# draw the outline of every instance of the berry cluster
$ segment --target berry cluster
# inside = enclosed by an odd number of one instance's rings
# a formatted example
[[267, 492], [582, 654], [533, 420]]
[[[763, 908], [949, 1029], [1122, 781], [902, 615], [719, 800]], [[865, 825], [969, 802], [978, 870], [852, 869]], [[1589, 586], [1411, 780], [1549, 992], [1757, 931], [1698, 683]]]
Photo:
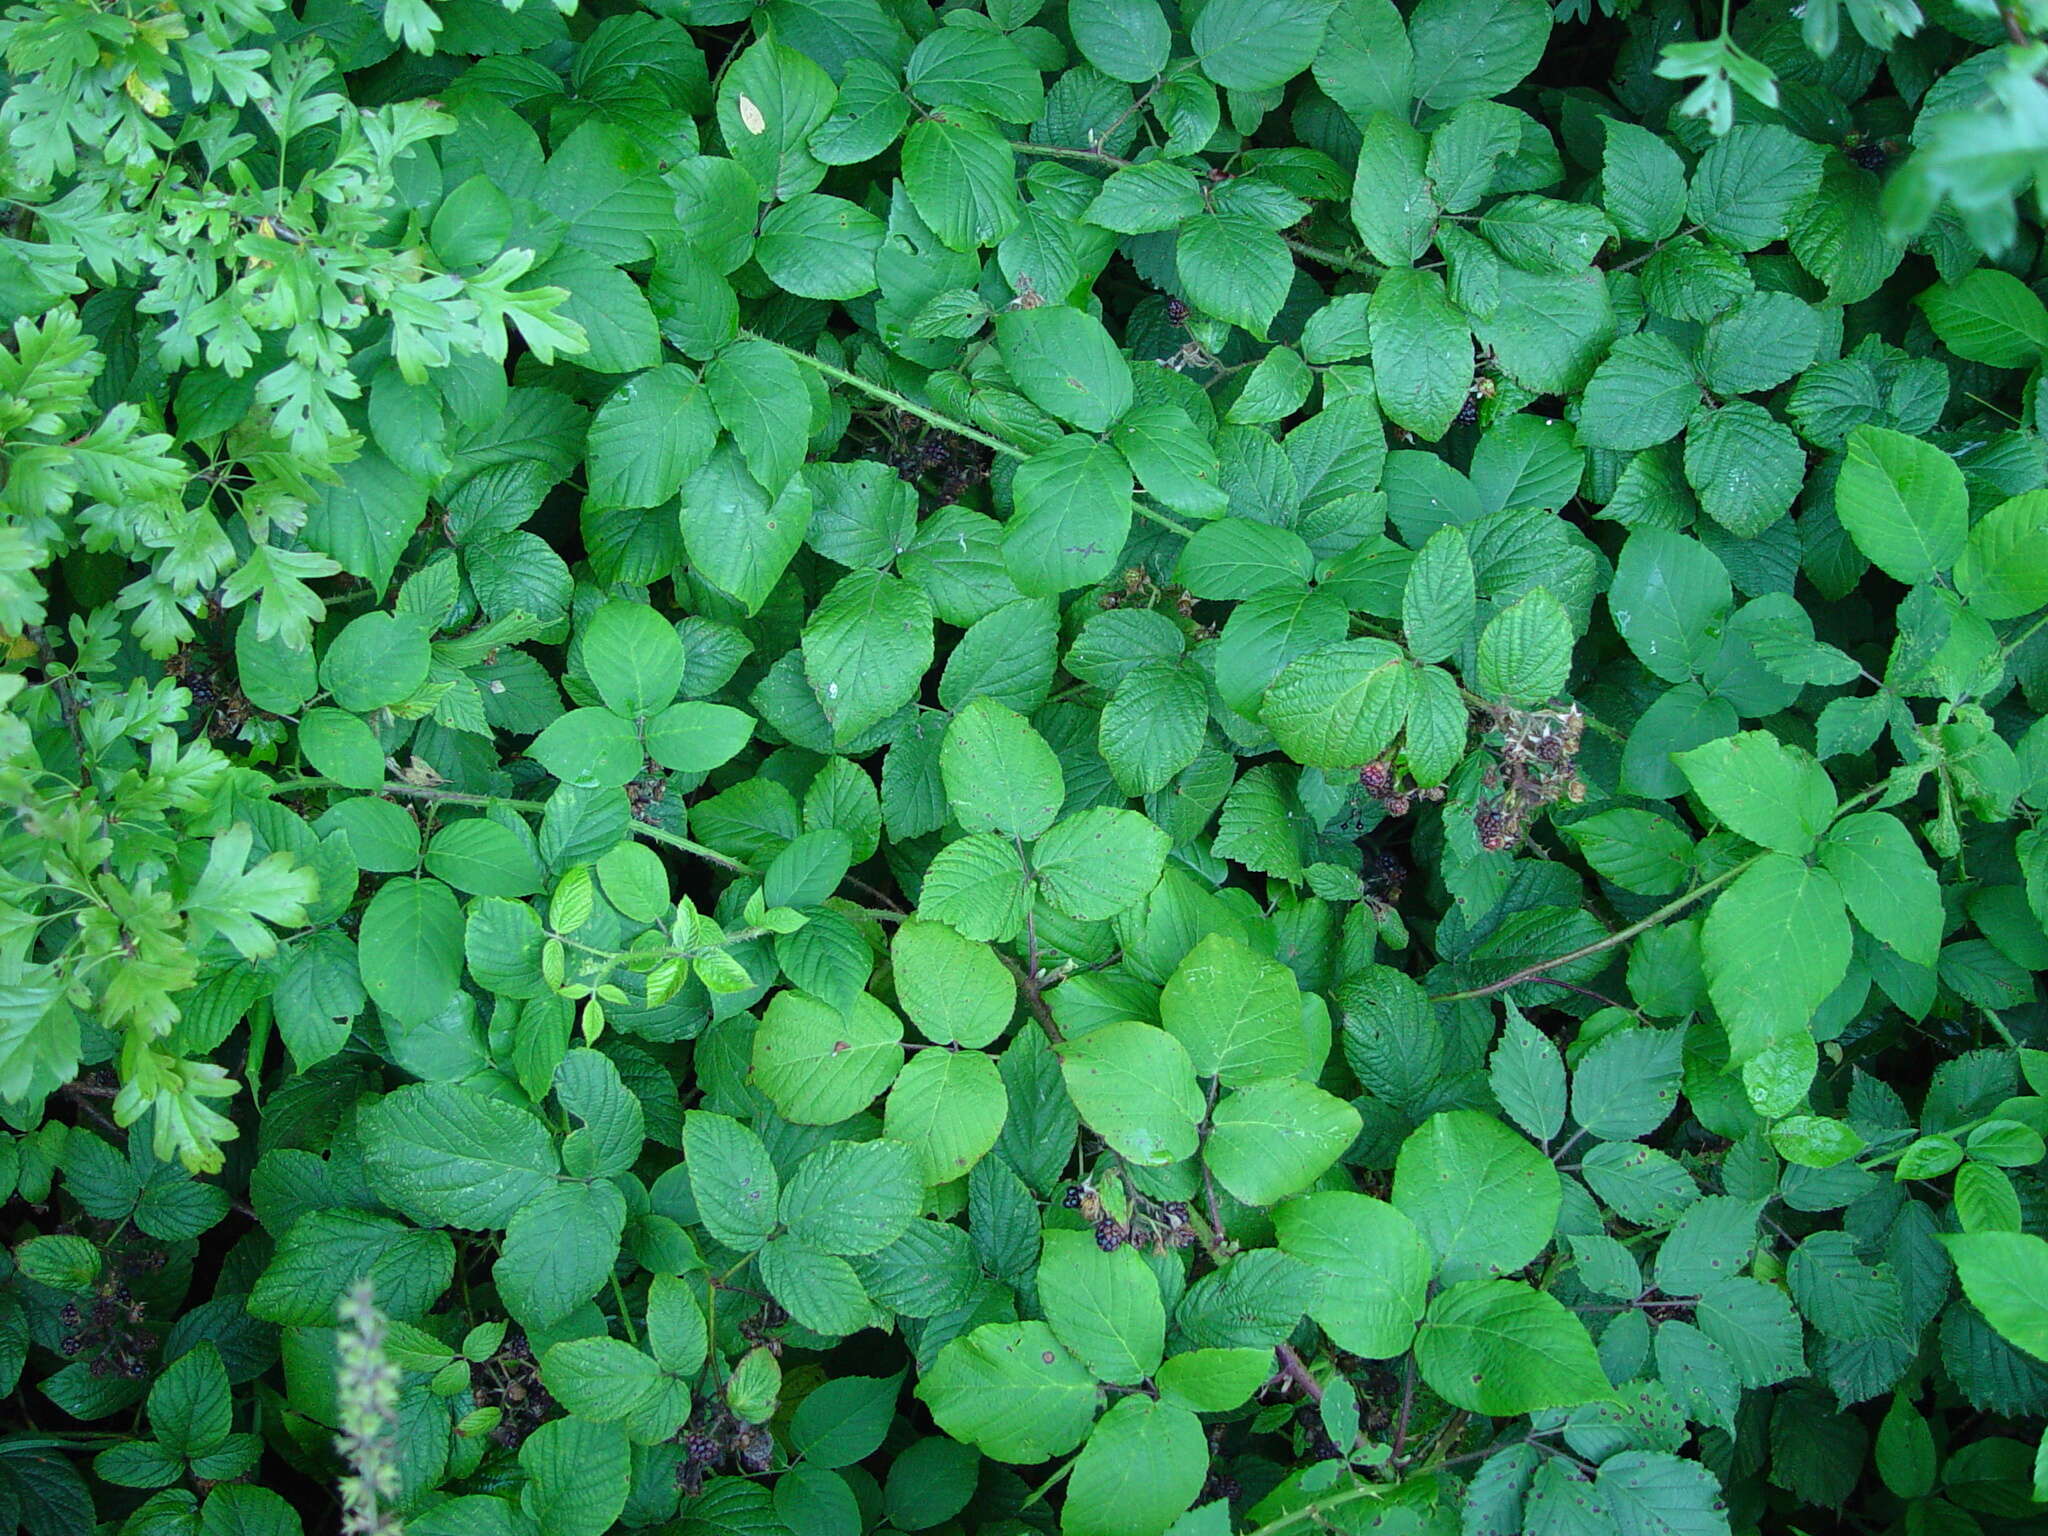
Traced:
[[779, 1357], [782, 1350], [782, 1340], [773, 1333], [791, 1320], [786, 1310], [771, 1299], [764, 1302], [759, 1311], [739, 1324], [739, 1330], [743, 1338], [752, 1346], [766, 1346], [771, 1353]]
[[1484, 355], [1476, 366], [1468, 394], [1455, 419], [1457, 425], [1473, 425], [1477, 423], [1482, 403], [1494, 397], [1497, 391], [1497, 384], [1491, 369], [1491, 353]]
[[1846, 147], [1845, 156], [1856, 166], [1870, 172], [1882, 171], [1891, 161], [1895, 152], [1890, 143], [1880, 139], [1863, 139]]
[[628, 783], [626, 787], [631, 815], [636, 820], [652, 824], [657, 821], [656, 809], [665, 798], [667, 787], [666, 775], [657, 769], [644, 774]]
[[982, 445], [952, 433], [926, 428], [918, 418], [899, 412], [896, 425], [898, 435], [886, 460], [904, 482], [919, 483], [941, 501], [949, 504], [988, 479], [992, 466], [992, 452]]
[[1419, 786], [1405, 769], [1397, 768], [1389, 758], [1382, 758], [1366, 764], [1360, 770], [1359, 779], [1366, 792], [1379, 802], [1389, 817], [1406, 816], [1418, 798], [1428, 802], [1441, 802], [1446, 794], [1441, 786]]
[[1133, 1208], [1126, 1222], [1108, 1213], [1098, 1193], [1088, 1184], [1070, 1186], [1062, 1200], [1065, 1208], [1078, 1211], [1093, 1224], [1096, 1243], [1102, 1251], [1112, 1253], [1126, 1245], [1149, 1246], [1156, 1251], [1185, 1248], [1196, 1240], [1186, 1202], [1158, 1202], [1133, 1192]]
[[59, 1352], [70, 1359], [92, 1353], [88, 1370], [94, 1378], [141, 1380], [149, 1373], [147, 1357], [158, 1348], [159, 1336], [145, 1325], [146, 1307], [133, 1295], [123, 1275], [162, 1268], [166, 1257], [160, 1249], [144, 1249], [115, 1257], [92, 1300], [82, 1308], [78, 1303], [64, 1303], [58, 1315], [67, 1332], [59, 1344]]
[[494, 1357], [471, 1366], [472, 1391], [478, 1407], [499, 1407], [502, 1417], [490, 1433], [493, 1440], [509, 1448], [516, 1448], [554, 1412], [556, 1404], [542, 1383], [530, 1344], [522, 1333], [508, 1333]]
[[1369, 852], [1363, 856], [1360, 874], [1364, 883], [1365, 897], [1381, 906], [1392, 906], [1398, 903], [1403, 893], [1408, 871], [1399, 858], [1389, 852]]
[[207, 734], [217, 740], [231, 739], [239, 733], [255, 711], [252, 705], [213, 658], [196, 646], [188, 646], [173, 653], [163, 663], [165, 672], [183, 686], [191, 696], [193, 710], [205, 714]]
[[705, 1476], [730, 1463], [747, 1475], [761, 1475], [772, 1467], [774, 1456], [774, 1439], [765, 1427], [740, 1421], [722, 1406], [698, 1408], [680, 1438], [686, 1454], [675, 1473], [677, 1486], [687, 1495], [695, 1497], [702, 1489]]
[[1493, 709], [1492, 729], [1500, 735], [1500, 745], [1481, 782], [1486, 793], [1473, 814], [1481, 846], [1490, 851], [1505, 851], [1517, 846], [1540, 811], [1561, 799], [1579, 803], [1587, 791], [1577, 775], [1575, 761], [1583, 735], [1584, 715], [1574, 704], [1563, 709], [1521, 710], [1502, 705]]

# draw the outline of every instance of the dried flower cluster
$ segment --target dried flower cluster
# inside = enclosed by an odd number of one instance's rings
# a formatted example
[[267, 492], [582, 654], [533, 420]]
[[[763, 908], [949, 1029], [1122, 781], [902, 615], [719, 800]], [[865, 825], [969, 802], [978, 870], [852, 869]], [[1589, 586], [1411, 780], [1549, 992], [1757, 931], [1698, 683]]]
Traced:
[[399, 1370], [385, 1355], [386, 1319], [375, 1305], [372, 1284], [363, 1279], [352, 1286], [337, 1307], [343, 1324], [338, 1333], [338, 1396], [341, 1423], [335, 1446], [349, 1469], [339, 1482], [345, 1536], [401, 1536], [402, 1523], [387, 1506], [400, 1490], [395, 1437], [397, 1427]]

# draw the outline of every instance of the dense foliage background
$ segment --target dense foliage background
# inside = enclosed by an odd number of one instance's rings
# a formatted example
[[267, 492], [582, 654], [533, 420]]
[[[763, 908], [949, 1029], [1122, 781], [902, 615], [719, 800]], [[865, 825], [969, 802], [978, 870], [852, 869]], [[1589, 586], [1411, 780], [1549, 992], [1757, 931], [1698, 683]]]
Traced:
[[0, 1532], [260, 1536], [335, 1529], [436, 1536], [1406, 1533], [2022, 1532], [2048, 1524], [2047, 1019], [2048, 497], [2037, 165], [2048, 151], [2048, 14], [2030, 0], [1809, 0], [1805, 6], [1518, 0], [765, 0], [22, 0], [3, 20], [0, 727], [0, 1390]]

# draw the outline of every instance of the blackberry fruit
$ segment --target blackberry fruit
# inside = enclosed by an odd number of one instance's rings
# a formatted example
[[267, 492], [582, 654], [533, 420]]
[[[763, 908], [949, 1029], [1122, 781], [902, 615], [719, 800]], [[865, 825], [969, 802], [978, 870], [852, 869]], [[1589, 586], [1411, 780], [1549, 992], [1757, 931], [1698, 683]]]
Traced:
[[1479, 399], [1475, 392], [1469, 395], [1456, 416], [1455, 423], [1462, 426], [1469, 426], [1477, 423], [1479, 414]]
[[60, 1353], [67, 1357], [76, 1356], [84, 1346], [84, 1341], [76, 1335], [67, 1335], [60, 1341], [59, 1348]]
[[1890, 161], [1890, 153], [1880, 141], [1870, 141], [1853, 146], [1846, 151], [1847, 158], [1854, 164], [1867, 171], [1875, 172], [1883, 169]]
[[1178, 298], [1169, 298], [1166, 303], [1166, 313], [1169, 320], [1176, 325], [1185, 323], [1190, 312], [1189, 307], [1184, 301]]
[[1062, 1204], [1064, 1208], [1071, 1210], [1079, 1209], [1083, 1200], [1082, 1189], [1076, 1185], [1068, 1188], [1062, 1199]]
[[692, 1432], [686, 1436], [684, 1442], [689, 1459], [697, 1464], [711, 1464], [721, 1459], [721, 1450], [717, 1442], [710, 1435], [699, 1432]]
[[1127, 1235], [1125, 1229], [1112, 1218], [1104, 1217], [1095, 1225], [1095, 1236], [1098, 1248], [1107, 1253], [1113, 1253], [1123, 1245]]

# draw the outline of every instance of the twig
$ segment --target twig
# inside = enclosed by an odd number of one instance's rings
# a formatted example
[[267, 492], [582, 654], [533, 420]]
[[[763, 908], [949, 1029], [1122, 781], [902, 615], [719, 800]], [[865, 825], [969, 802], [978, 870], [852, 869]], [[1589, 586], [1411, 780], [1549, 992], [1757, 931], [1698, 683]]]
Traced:
[[1290, 1345], [1284, 1341], [1275, 1346], [1275, 1354], [1279, 1361], [1282, 1374], [1306, 1396], [1320, 1405], [1323, 1397], [1323, 1387], [1313, 1377], [1300, 1357]]

